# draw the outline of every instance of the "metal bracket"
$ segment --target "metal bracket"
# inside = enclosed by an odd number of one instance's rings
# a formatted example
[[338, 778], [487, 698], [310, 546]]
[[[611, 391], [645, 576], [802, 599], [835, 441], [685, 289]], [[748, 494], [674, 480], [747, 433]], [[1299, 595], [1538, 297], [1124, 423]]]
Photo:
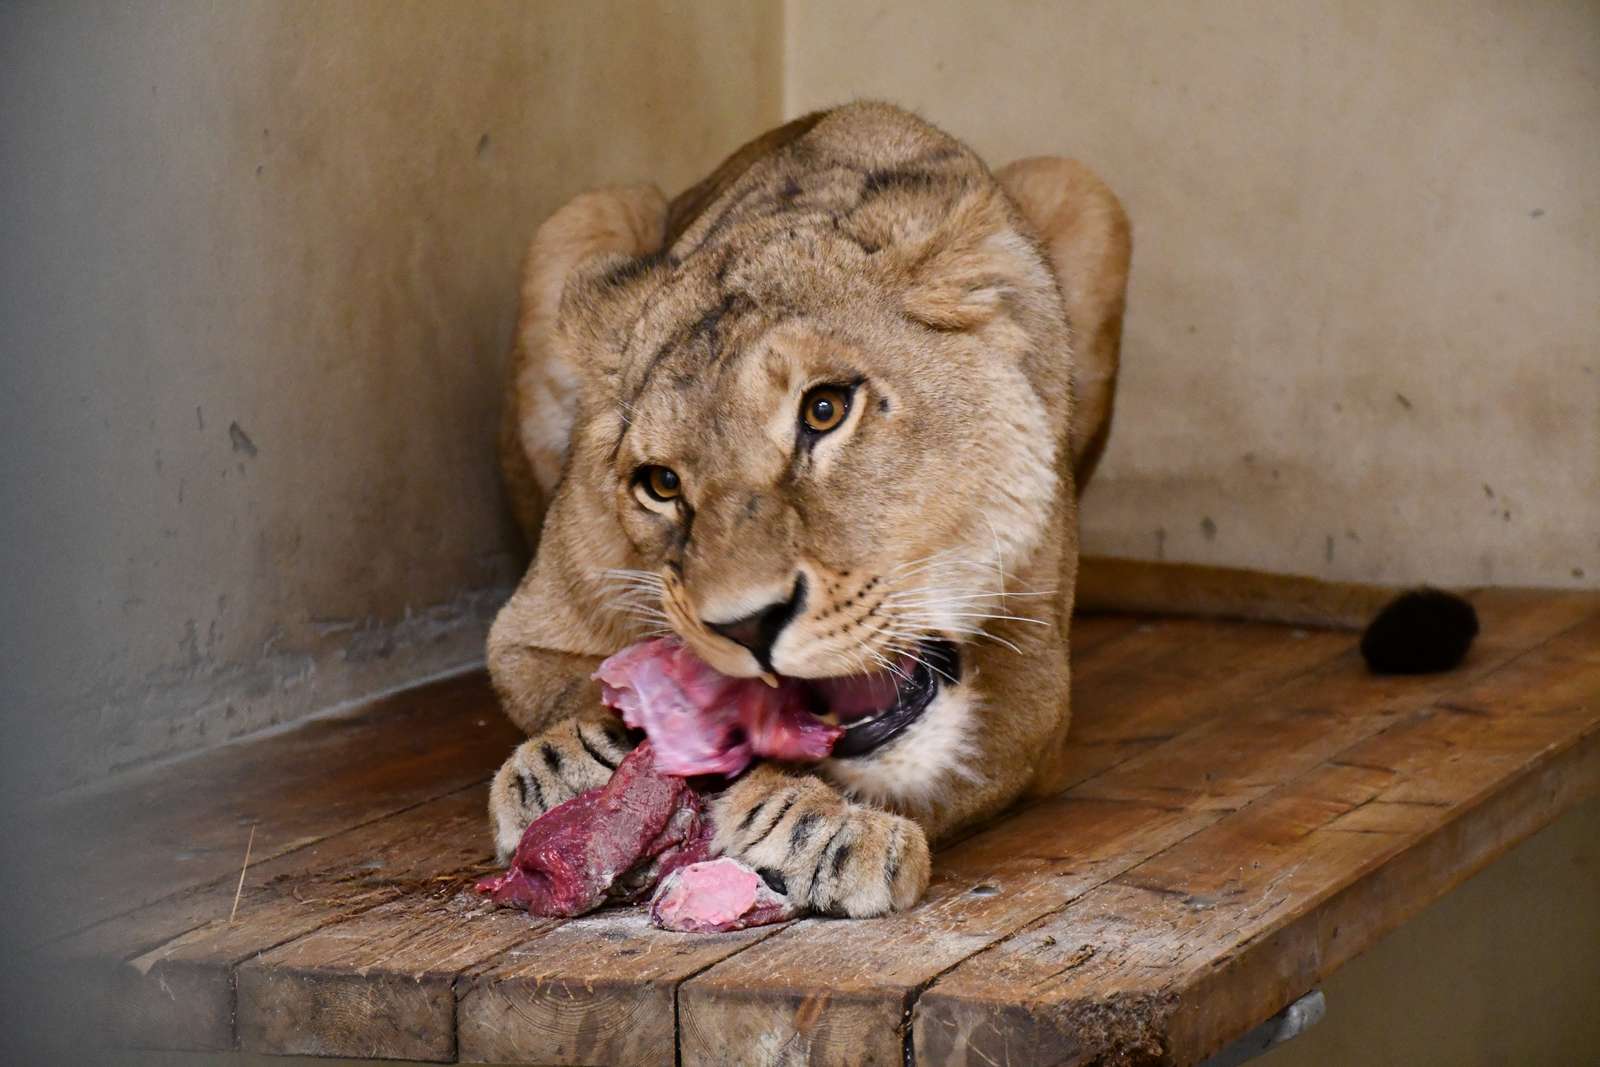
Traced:
[[1312, 990], [1260, 1025], [1254, 1028], [1203, 1062], [1198, 1067], [1236, 1067], [1297, 1036], [1323, 1019], [1326, 1008], [1324, 994], [1319, 990]]

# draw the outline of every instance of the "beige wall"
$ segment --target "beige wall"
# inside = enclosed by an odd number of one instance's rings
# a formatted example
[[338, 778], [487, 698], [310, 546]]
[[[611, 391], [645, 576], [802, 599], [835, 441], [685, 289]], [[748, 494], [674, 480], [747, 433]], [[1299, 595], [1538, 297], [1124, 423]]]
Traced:
[[786, 111], [793, 114], [860, 94], [901, 101], [962, 136], [994, 162], [1039, 153], [1075, 154], [1099, 170], [1123, 196], [1135, 222], [1136, 244], [1122, 392], [1110, 450], [1085, 506], [1085, 548], [1096, 552], [1238, 564], [1358, 579], [1592, 586], [1600, 582], [1600, 180], [1600, 3], [1309, 2], [1189, 3], [793, 0], [786, 14]]
[[1594, 585], [1600, 578], [1600, 250], [1600, 5], [1287, 4], [769, 3], [557, 4], [7, 4], [0, 32], [3, 420], [0, 502], [7, 565], [9, 727], [67, 743], [74, 758], [33, 761], [59, 785], [220, 740], [478, 659], [484, 622], [520, 566], [493, 472], [491, 443], [518, 256], [538, 218], [577, 188], [649, 177], [675, 189], [782, 114], [860, 94], [915, 105], [995, 158], [1072, 151], [1099, 167], [1127, 199], [1139, 231], [1119, 426], [1084, 518], [1090, 548], [1359, 577]]
[[50, 742], [46, 758], [29, 749], [25, 768], [65, 786], [116, 766], [194, 748], [479, 659], [485, 621], [521, 569], [501, 500], [491, 452], [519, 258], [539, 219], [570, 194], [596, 183], [646, 179], [684, 185], [741, 138], [777, 119], [780, 26], [777, 3], [302, 4], [9, 4], [0, 16], [0, 204], [5, 440], [0, 506], [7, 566], [4, 697], [8, 755]]

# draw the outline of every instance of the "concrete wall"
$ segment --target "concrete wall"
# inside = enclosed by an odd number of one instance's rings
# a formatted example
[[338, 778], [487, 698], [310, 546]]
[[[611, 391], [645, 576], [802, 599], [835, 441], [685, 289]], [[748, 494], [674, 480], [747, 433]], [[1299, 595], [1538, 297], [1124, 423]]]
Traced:
[[1600, 181], [1600, 3], [1236, 2], [964, 2], [957, 0], [797, 0], [786, 7], [786, 111], [792, 114], [862, 94], [911, 105], [1000, 163], [1025, 154], [1074, 154], [1099, 170], [1124, 198], [1135, 224], [1136, 244], [1118, 423], [1083, 517], [1088, 551], [1224, 563], [1359, 579], [1594, 586], [1600, 579]]
[[500, 501], [492, 444], [520, 257], [538, 221], [573, 192], [600, 183], [648, 179], [684, 186], [741, 139], [778, 119], [780, 19], [776, 3], [616, 3], [599, 3], [6, 4], [0, 16], [0, 344], [4, 351], [0, 509], [7, 574], [2, 748], [55, 788], [126, 764], [195, 748], [480, 659], [485, 622], [520, 571], [519, 548]]
[[10, 742], [59, 741], [55, 756], [29, 763], [59, 785], [208, 744], [477, 659], [484, 622], [520, 567], [490, 458], [517, 261], [537, 219], [578, 188], [650, 177], [676, 189], [782, 113], [867, 94], [915, 106], [995, 158], [1070, 151], [1098, 166], [1127, 199], [1139, 232], [1119, 423], [1084, 519], [1090, 549], [1368, 578], [1593, 585], [1600, 574], [1600, 190], [1600, 5], [1240, 4], [845, 2], [592, 4], [11, 4], [0, 13], [0, 256], [5, 429], [0, 498], [7, 571]]

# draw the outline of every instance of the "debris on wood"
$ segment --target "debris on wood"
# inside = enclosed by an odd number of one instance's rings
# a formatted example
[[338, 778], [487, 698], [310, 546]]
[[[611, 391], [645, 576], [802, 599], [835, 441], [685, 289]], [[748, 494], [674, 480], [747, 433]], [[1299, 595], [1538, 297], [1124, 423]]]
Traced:
[[256, 829], [256, 825], [252, 824], [248, 840], [243, 863], [233, 899], [228, 922], [233, 923], [236, 917], [245, 877], [248, 871]]

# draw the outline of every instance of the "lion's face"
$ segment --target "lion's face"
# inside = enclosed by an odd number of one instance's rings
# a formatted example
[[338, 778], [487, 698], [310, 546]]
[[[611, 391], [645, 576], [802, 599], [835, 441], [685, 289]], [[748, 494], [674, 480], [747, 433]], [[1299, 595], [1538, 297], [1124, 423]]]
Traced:
[[[581, 482], [584, 513], [621, 534], [575, 540], [566, 551], [593, 564], [611, 616], [633, 622], [632, 635], [672, 631], [723, 674], [807, 679], [818, 711], [851, 725], [835, 756], [880, 755], [891, 738], [946, 729], [940, 753], [958, 750], [972, 640], [992, 634], [994, 620], [1048, 615], [1055, 583], [1033, 554], [1059, 510], [1057, 450], [1064, 440], [1068, 405], [1065, 320], [1054, 276], [982, 163], [941, 136], [903, 148], [913, 162], [877, 170], [829, 164], [826, 122], [815, 141], [755, 168], [655, 253], [633, 259], [598, 257], [563, 281], [558, 341], [584, 376], [565, 480]], [[1035, 587], [1014, 575], [1026, 564]]]
[[[950, 805], [940, 818], [962, 819], [1013, 793], [1065, 716], [1065, 643], [1076, 552], [1071, 460], [1071, 329], [1044, 235], [1035, 218], [967, 148], [910, 115], [868, 103], [796, 120], [746, 147], [669, 204], [654, 188], [585, 193], [544, 223], [530, 251], [512, 370], [515, 398], [500, 436], [507, 477], [539, 552], [523, 584], [497, 620], [489, 643], [496, 686], [529, 722], [547, 721], [545, 649], [570, 670], [572, 657], [602, 657], [654, 633], [673, 633], [727, 675], [782, 675], [845, 729], [820, 772], [853, 796], [898, 807]], [[985, 793], [955, 790], [956, 782], [985, 782]]]
[[1055, 485], [1053, 436], [1042, 403], [1020, 370], [984, 331], [939, 330], [907, 316], [892, 287], [902, 280], [852, 242], [809, 235], [771, 241], [716, 281], [683, 271], [661, 287], [638, 320], [616, 377], [611, 473], [617, 518], [641, 565], [619, 578], [627, 605], [678, 633], [699, 655], [728, 675], [766, 673], [810, 679], [917, 670], [920, 661], [945, 673], [959, 670], [958, 647], [997, 614], [1025, 615], [1028, 591], [1007, 585], [1007, 563], [1030, 548], [1047, 516]]

